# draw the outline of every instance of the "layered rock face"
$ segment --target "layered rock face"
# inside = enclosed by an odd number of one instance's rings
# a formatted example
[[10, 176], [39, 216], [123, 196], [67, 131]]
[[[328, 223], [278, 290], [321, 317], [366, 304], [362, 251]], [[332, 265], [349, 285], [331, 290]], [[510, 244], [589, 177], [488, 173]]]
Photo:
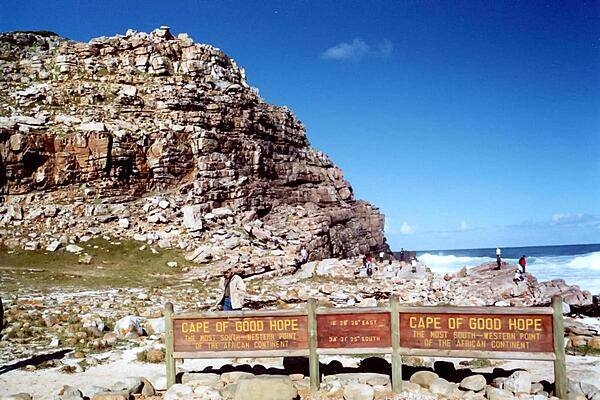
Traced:
[[33, 248], [72, 241], [74, 236], [105, 233], [185, 248], [191, 261], [223, 261], [227, 263], [266, 263], [278, 267], [292, 265], [303, 246], [312, 258], [353, 256], [388, 249], [383, 234], [384, 218], [373, 205], [354, 199], [351, 186], [326, 155], [310, 147], [302, 123], [286, 108], [269, 105], [247, 84], [244, 70], [217, 48], [195, 43], [184, 33], [175, 38], [165, 26], [149, 34], [130, 31], [124, 36], [93, 39], [88, 44], [69, 41], [51, 34], [17, 33], [0, 35], [0, 197], [0, 225], [5, 244]]

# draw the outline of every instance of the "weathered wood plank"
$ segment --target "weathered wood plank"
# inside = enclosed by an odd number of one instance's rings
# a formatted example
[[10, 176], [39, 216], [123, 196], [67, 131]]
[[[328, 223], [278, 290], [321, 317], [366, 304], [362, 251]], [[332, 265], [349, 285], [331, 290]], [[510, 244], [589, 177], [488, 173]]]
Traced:
[[391, 329], [389, 313], [376, 312], [366, 313], [359, 309], [355, 313], [333, 314], [325, 314], [317, 315], [318, 337], [318, 347], [322, 349], [325, 348], [362, 348], [369, 347], [374, 348], [387, 347], [391, 347], [391, 340], [390, 333]]
[[562, 399], [567, 398], [567, 381], [565, 356], [564, 339], [564, 329], [562, 299], [559, 295], [552, 298], [552, 306], [554, 314], [553, 321], [553, 326], [554, 352], [556, 357], [554, 361], [555, 393], [556, 396]]
[[409, 348], [470, 351], [468, 350], [512, 352], [553, 352], [552, 316], [547, 314], [529, 314], [525, 312], [518, 314], [463, 314], [400, 312], [400, 338], [402, 346]]
[[174, 342], [174, 352], [243, 351], [295, 350], [308, 348], [307, 316], [303, 315], [281, 316], [272, 314], [257, 316], [231, 317], [226, 313], [220, 315], [220, 318], [207, 318], [199, 317], [173, 320]]
[[213, 358], [217, 359], [222, 358], [260, 358], [294, 356], [308, 356], [309, 354], [308, 348], [303, 350], [272, 350], [250, 351], [230, 351], [184, 352], [174, 352], [173, 354], [175, 358], [182, 359], [209, 359]]
[[417, 349], [402, 347], [400, 347], [399, 351], [401, 355], [412, 356], [428, 356], [439, 357], [462, 358], [485, 358], [494, 359], [517, 360], [533, 360], [554, 361], [555, 357], [554, 353], [543, 352], [537, 353], [511, 352], [479, 351], [446, 350], [432, 349]]
[[399, 313], [432, 313], [441, 314], [445, 313], [454, 314], [536, 314], [553, 314], [552, 309], [548, 307], [470, 307], [436, 306], [399, 306]]

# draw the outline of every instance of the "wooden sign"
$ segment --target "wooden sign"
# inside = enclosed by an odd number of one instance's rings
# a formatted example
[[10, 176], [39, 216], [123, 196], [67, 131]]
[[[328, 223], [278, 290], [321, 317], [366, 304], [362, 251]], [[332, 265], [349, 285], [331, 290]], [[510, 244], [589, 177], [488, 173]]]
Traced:
[[327, 314], [317, 315], [318, 343], [318, 348], [385, 348], [391, 346], [390, 327], [390, 316], [389, 312], [385, 313], [377, 312], [369, 313], [351, 313]]
[[553, 343], [552, 315], [503, 314], [421, 313], [401, 312], [400, 317], [400, 343], [403, 348], [444, 350], [518, 352], [554, 352]]
[[306, 315], [297, 316], [268, 316], [205, 318], [173, 318], [174, 352], [180, 352], [251, 351], [286, 350], [308, 349], [308, 339], [307, 328], [308, 320]]

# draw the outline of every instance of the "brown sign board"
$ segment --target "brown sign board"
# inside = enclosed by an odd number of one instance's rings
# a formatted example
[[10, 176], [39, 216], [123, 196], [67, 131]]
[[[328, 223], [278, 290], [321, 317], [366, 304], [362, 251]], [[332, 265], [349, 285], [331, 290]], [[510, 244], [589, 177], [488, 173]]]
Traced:
[[383, 348], [391, 346], [390, 328], [390, 313], [358, 313], [327, 314], [317, 315], [318, 344], [317, 348]]
[[174, 346], [174, 352], [190, 352], [241, 351], [292, 350], [308, 349], [308, 319], [307, 315], [291, 316], [264, 316], [209, 318], [196, 317], [190, 318], [173, 318]]
[[552, 315], [504, 314], [420, 313], [400, 312], [400, 346], [404, 348], [423, 349], [472, 351], [470, 350], [513, 352], [553, 352], [553, 342]]

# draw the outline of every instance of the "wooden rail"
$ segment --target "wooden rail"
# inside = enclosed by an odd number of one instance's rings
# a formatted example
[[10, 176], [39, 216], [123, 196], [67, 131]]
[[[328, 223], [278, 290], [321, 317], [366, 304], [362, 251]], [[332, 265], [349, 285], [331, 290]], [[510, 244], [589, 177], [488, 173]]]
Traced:
[[320, 383], [319, 354], [392, 354], [392, 388], [395, 393], [402, 391], [401, 356], [428, 356], [553, 361], [557, 397], [566, 398], [566, 380], [562, 307], [562, 298], [554, 297], [551, 308], [449, 307], [412, 307], [400, 306], [397, 296], [391, 296], [389, 308], [353, 308], [349, 309], [319, 308], [315, 299], [309, 299], [306, 308], [294, 310], [183, 313], [175, 314], [171, 302], [165, 306], [167, 383], [169, 387], [175, 383], [176, 360], [188, 358], [217, 358], [309, 356], [310, 390], [317, 391]]

